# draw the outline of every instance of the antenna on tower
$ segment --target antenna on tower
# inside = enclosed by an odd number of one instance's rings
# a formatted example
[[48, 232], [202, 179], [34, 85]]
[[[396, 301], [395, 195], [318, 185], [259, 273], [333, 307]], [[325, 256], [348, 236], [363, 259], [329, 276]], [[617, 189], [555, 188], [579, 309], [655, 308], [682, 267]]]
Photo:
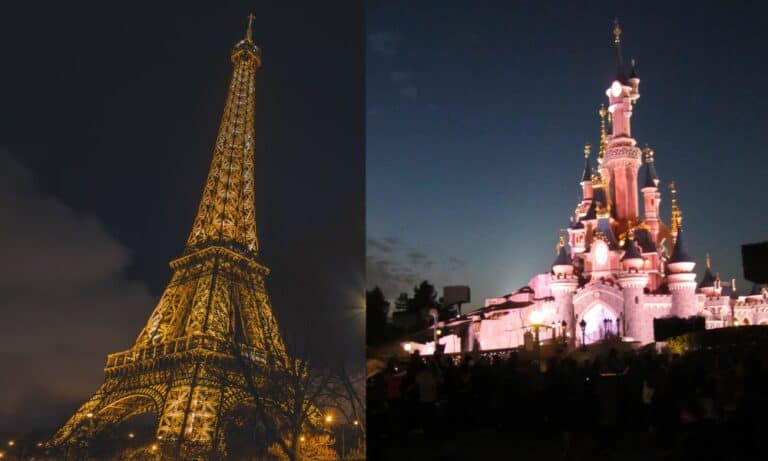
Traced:
[[255, 15], [252, 11], [248, 16], [248, 24], [245, 39], [252, 42], [253, 41], [252, 34], [252, 25], [254, 18], [255, 20]]

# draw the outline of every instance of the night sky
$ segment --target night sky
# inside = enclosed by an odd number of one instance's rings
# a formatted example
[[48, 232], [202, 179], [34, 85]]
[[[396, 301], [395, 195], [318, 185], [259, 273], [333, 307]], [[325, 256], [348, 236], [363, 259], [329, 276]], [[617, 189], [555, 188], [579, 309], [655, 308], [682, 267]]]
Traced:
[[266, 284], [279, 322], [292, 352], [322, 361], [362, 364], [364, 264], [364, 147], [364, 9], [355, 1], [276, 8], [277, 2], [212, 2], [198, 7], [189, 2], [13, 2], [0, 10], [0, 48], [4, 66], [0, 74], [0, 311], [3, 328], [0, 347], [0, 430], [36, 425], [56, 426], [99, 386], [106, 354], [130, 348], [171, 275], [168, 262], [183, 252], [208, 170], [231, 73], [230, 48], [244, 36], [247, 13], [255, 11], [254, 40], [262, 48], [263, 64], [257, 78], [256, 157], [256, 207], [262, 262], [273, 270]]
[[565, 228], [581, 193], [584, 143], [599, 144], [599, 117], [597, 113], [616, 68], [611, 32], [615, 15], [621, 20], [624, 59], [636, 58], [641, 96], [634, 109], [631, 128], [640, 148], [647, 143], [655, 150], [656, 167], [662, 182], [662, 217], [669, 223], [669, 180], [675, 179], [689, 248], [701, 276], [707, 250], [712, 254], [712, 269], [724, 279], [737, 278], [737, 290], [749, 290], [741, 269], [740, 244], [768, 239], [768, 215], [765, 211], [767, 100], [763, 83], [768, 72], [765, 11], [757, 11], [754, 2], [626, 2], [422, 2], [372, 2], [367, 14], [367, 172], [368, 286], [381, 285], [390, 299], [425, 278], [437, 284], [470, 284], [475, 307], [486, 297], [503, 295], [525, 285], [533, 274], [550, 270], [559, 229]]

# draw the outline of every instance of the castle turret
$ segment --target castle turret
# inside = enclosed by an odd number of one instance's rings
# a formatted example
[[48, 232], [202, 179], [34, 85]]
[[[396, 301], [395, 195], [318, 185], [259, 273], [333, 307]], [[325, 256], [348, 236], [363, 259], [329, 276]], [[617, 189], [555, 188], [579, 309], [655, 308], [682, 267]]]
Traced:
[[644, 198], [644, 217], [654, 242], [657, 241], [659, 230], [659, 210], [661, 199], [661, 195], [658, 189], [659, 180], [656, 174], [654, 163], [654, 154], [653, 150], [646, 146], [644, 150], [645, 158], [645, 163], [642, 174], [642, 186], [641, 190]]
[[634, 73], [634, 84], [626, 78], [621, 55], [621, 30], [617, 20], [614, 29], [614, 44], [617, 50], [618, 66], [617, 76], [606, 91], [609, 101], [608, 111], [612, 116], [612, 130], [603, 164], [609, 182], [612, 202], [615, 207], [616, 218], [623, 221], [636, 221], [639, 214], [637, 181], [638, 171], [641, 165], [641, 152], [636, 146], [636, 142], [631, 136], [631, 128], [630, 121], [632, 114], [633, 106], [640, 97], [638, 89], [639, 79]]
[[621, 259], [622, 272], [619, 273], [617, 279], [622, 288], [622, 292], [624, 300], [623, 328], [624, 336], [628, 339], [639, 341], [645, 343], [653, 341], [653, 331], [652, 320], [648, 321], [648, 313], [643, 311], [643, 291], [648, 282], [648, 275], [643, 269], [644, 260], [635, 240], [633, 229], [629, 228], [624, 246], [624, 253]]
[[667, 265], [669, 272], [667, 276], [667, 283], [672, 295], [672, 308], [671, 313], [677, 317], [686, 318], [697, 314], [699, 309], [696, 300], [696, 275], [694, 271], [695, 263], [688, 253], [682, 228], [678, 228], [674, 249]]
[[578, 284], [577, 278], [574, 274], [574, 269], [571, 258], [565, 249], [565, 243], [562, 236], [557, 246], [558, 255], [552, 266], [552, 271], [550, 283], [550, 289], [555, 302], [556, 311], [559, 316], [566, 322], [569, 333], [569, 347], [575, 347], [576, 329], [576, 321], [573, 300], [573, 296]]

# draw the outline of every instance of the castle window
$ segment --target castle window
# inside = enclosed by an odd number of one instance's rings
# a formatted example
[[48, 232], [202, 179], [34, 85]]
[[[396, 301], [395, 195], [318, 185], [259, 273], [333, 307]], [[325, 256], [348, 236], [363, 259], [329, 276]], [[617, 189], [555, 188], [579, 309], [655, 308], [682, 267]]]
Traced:
[[638, 304], [639, 302], [639, 297], [637, 296], [635, 296], [635, 304]]

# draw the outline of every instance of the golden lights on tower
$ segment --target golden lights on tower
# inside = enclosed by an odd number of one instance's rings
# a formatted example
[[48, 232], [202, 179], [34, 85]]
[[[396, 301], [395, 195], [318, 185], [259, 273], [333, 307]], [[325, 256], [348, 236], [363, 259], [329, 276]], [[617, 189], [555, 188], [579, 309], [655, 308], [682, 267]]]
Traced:
[[598, 161], [602, 162], [607, 150], [606, 120], [606, 116], [608, 115], [608, 111], [602, 103], [598, 112], [601, 119], [600, 137], [600, 141], [598, 157]]
[[678, 205], [677, 200], [677, 192], [676, 185], [674, 181], [670, 181], [669, 186], [671, 197], [671, 214], [670, 231], [675, 238], [677, 234], [682, 225], [682, 213]]

